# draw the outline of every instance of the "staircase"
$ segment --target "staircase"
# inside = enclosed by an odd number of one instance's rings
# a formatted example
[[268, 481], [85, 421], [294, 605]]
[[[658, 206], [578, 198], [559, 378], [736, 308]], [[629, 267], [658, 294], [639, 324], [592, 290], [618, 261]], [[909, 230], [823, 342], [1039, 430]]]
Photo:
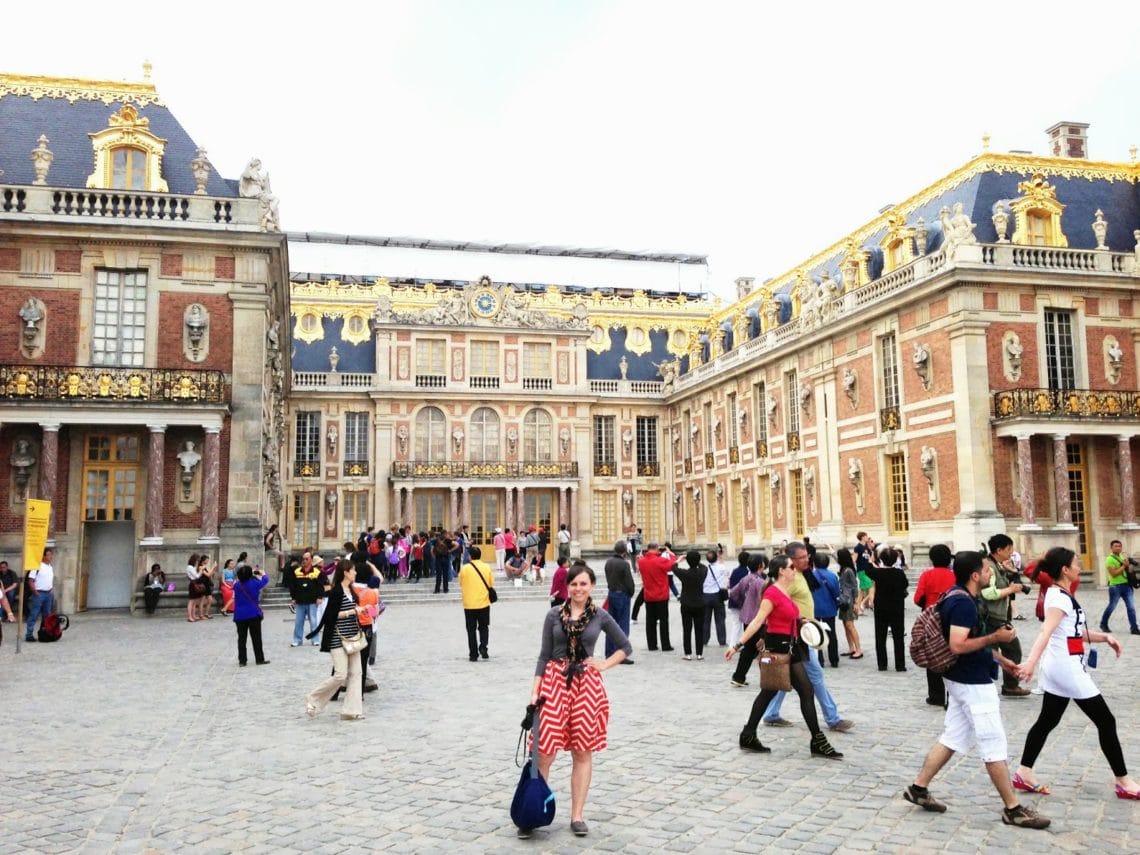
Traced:
[[[381, 598], [386, 604], [458, 603], [461, 598], [458, 582], [449, 582], [449, 593], [434, 594], [434, 579], [417, 582], [400, 581], [382, 584], [379, 590]], [[495, 586], [499, 602], [514, 601], [547, 602], [549, 598], [549, 580], [532, 586], [525, 583], [520, 587], [515, 587], [513, 583], [496, 575]], [[261, 592], [260, 603], [264, 610], [288, 609], [290, 602], [287, 588], [268, 586]], [[599, 606], [608, 593], [603, 575], [594, 590], [593, 598]]]

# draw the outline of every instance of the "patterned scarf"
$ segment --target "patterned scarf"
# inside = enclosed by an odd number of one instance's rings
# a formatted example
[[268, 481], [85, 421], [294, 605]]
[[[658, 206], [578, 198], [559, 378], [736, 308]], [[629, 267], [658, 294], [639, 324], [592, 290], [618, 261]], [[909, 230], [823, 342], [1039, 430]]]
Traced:
[[584, 667], [581, 663], [587, 658], [586, 651], [580, 640], [586, 627], [596, 614], [596, 607], [592, 599], [588, 599], [582, 614], [576, 621], [571, 618], [570, 605], [569, 599], [560, 609], [560, 616], [563, 628], [566, 633], [568, 641], [568, 655], [569, 663], [564, 673], [569, 687], [575, 675], [579, 675], [584, 672]]

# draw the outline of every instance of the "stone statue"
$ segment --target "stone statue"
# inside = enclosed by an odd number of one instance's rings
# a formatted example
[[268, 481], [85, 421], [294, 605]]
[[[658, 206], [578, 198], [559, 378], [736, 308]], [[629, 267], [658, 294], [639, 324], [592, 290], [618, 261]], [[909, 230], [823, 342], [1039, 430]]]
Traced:
[[506, 435], [508, 451], [513, 454], [517, 446], [518, 438], [518, 433], [516, 428], [512, 426], [507, 430]]
[[633, 501], [633, 495], [631, 491], [625, 490], [622, 495], [622, 500], [623, 504], [627, 509], [632, 507]]
[[558, 433], [561, 453], [564, 455], [568, 454], [571, 435], [570, 430], [566, 427], [562, 427]]
[[914, 351], [912, 355], [913, 366], [923, 385], [924, 389], [930, 389], [930, 364], [931, 354], [929, 348], [923, 343], [916, 341], [914, 344]]
[[191, 171], [195, 181], [195, 185], [194, 195], [207, 195], [207, 184], [210, 172], [210, 167], [204, 147], [197, 147], [197, 155], [190, 163]]
[[858, 487], [862, 477], [862, 467], [860, 461], [856, 458], [849, 459], [848, 472], [848, 477], [850, 481]]
[[844, 393], [850, 402], [853, 408], [857, 406], [857, 373], [849, 367], [845, 367], [843, 371], [842, 384]]
[[1097, 242], [1096, 250], [1104, 251], [1109, 249], [1106, 243], [1106, 237], [1108, 228], [1108, 224], [1104, 217], [1103, 211], [1099, 209], [1095, 212], [1095, 219], [1091, 226]]
[[769, 419], [774, 426], [776, 424], [778, 412], [778, 402], [773, 396], [767, 396], [766, 406]]
[[926, 446], [922, 446], [920, 453], [920, 467], [923, 475], [930, 487], [934, 487], [935, 475], [936, 453], [933, 448]]
[[939, 213], [944, 236], [944, 246], [947, 260], [952, 260], [959, 246], [977, 244], [977, 239], [973, 232], [975, 225], [964, 211], [964, 204], [960, 202], [955, 202], [952, 216], [950, 209], [944, 206]]
[[335, 345], [331, 348], [329, 356], [330, 367], [331, 373], [337, 373], [337, 366], [340, 358]]
[[403, 455], [407, 453], [407, 446], [410, 434], [406, 425], [400, 425], [397, 429], [396, 433], [399, 447], [400, 454]]
[[627, 426], [623, 431], [621, 436], [624, 452], [628, 456], [631, 452], [633, 441], [633, 433]]
[[49, 141], [46, 135], [41, 134], [38, 140], [38, 146], [31, 152], [35, 177], [32, 185], [46, 185], [50, 167], [54, 159], [54, 154], [46, 147]]
[[335, 520], [336, 509], [338, 501], [338, 496], [336, 490], [331, 490], [325, 493], [325, 503], [327, 516], [330, 522]]
[[37, 460], [31, 444], [28, 439], [21, 437], [16, 440], [9, 461], [12, 469], [17, 490], [17, 501], [24, 502], [27, 498], [27, 490], [30, 479], [32, 467], [36, 464]]
[[263, 231], [280, 231], [278, 200], [272, 192], [268, 172], [262, 168], [261, 161], [257, 158], [251, 158], [239, 181], [239, 195], [244, 198], [254, 198], [258, 200], [260, 225]]
[[1023, 350], [1018, 335], [1014, 334], [1008, 338], [1005, 346], [1005, 350], [1009, 365], [1011, 375], [1011, 379], [1017, 380], [1020, 375]]
[[619, 362], [619, 366], [620, 376], [622, 380], [627, 380], [628, 360], [623, 354]]
[[803, 485], [809, 499], [814, 499], [815, 470], [813, 466], [804, 470], [803, 471]]
[[29, 357], [38, 347], [41, 329], [40, 324], [43, 320], [45, 311], [41, 302], [33, 297], [29, 297], [17, 313], [24, 324], [22, 331], [22, 346]]
[[1006, 236], [1009, 220], [1009, 215], [1007, 210], [1003, 201], [999, 201], [993, 206], [992, 220], [997, 236], [997, 243], [1002, 244], [1010, 242]]
[[191, 489], [194, 472], [203, 457], [196, 449], [193, 441], [187, 439], [182, 450], [177, 455], [181, 468], [182, 501], [191, 501]]
[[764, 305], [764, 315], [766, 323], [766, 329], [770, 330], [774, 329], [778, 326], [779, 312], [780, 307], [778, 301], [773, 297]]
[[456, 456], [460, 456], [462, 452], [464, 437], [464, 433], [461, 427], [457, 427], [452, 433], [452, 437]]
[[801, 384], [799, 391], [799, 401], [801, 408], [806, 411], [810, 403], [813, 391], [812, 387], [810, 383]]
[[922, 256], [926, 254], [928, 238], [928, 231], [924, 217], [918, 217], [916, 223], [914, 236], [915, 240], [916, 256]]
[[679, 489], [675, 491], [673, 498], [675, 506], [680, 506], [683, 500], [683, 492]]
[[675, 359], [671, 360], [666, 360], [659, 363], [653, 363], [663, 380], [663, 390], [667, 395], [673, 391], [679, 369], [679, 360]]
[[329, 456], [335, 456], [337, 451], [338, 433], [336, 422], [330, 422], [326, 434], [326, 439]]
[[778, 472], [772, 472], [770, 479], [770, 487], [773, 493], [775, 493], [779, 491], [781, 483], [781, 479]]
[[692, 495], [694, 502], [699, 505], [702, 499], [702, 491], [700, 485], [694, 485], [691, 489]]

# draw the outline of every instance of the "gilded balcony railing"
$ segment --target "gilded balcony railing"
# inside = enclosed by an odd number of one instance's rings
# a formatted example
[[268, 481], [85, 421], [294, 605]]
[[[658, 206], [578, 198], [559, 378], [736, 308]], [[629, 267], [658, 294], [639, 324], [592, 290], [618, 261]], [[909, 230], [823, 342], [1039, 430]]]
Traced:
[[321, 465], [319, 461], [294, 461], [294, 477], [304, 478], [319, 477], [321, 473]]
[[638, 462], [638, 475], [644, 477], [654, 477], [660, 475], [660, 467], [659, 463], [655, 461], [649, 462]]
[[713, 469], [715, 461], [715, 455], [711, 452], [706, 452], [704, 455], [704, 468], [707, 470]]
[[344, 462], [343, 467], [343, 475], [347, 477], [353, 477], [368, 476], [369, 472], [369, 463], [366, 461], [354, 461], [350, 462]]
[[785, 436], [787, 451], [800, 451], [800, 435], [798, 431], [788, 431]]
[[[550, 479], [579, 477], [577, 462], [555, 461], [465, 461], [450, 460], [446, 461], [397, 461], [392, 464], [392, 478], [491, 478], [500, 479], [521, 478]], [[595, 474], [599, 474], [598, 467], [604, 465], [611, 467], [609, 474], [615, 474], [614, 464], [595, 464]]]
[[756, 440], [755, 445], [755, 449], [756, 457], [760, 459], [767, 458], [769, 454], [767, 441], [763, 440]]
[[1140, 418], [1140, 393], [1129, 391], [1099, 391], [1079, 389], [1062, 390], [1042, 389], [1016, 389], [993, 393], [993, 413], [995, 420], [1000, 420], [1020, 417], [1043, 418]]
[[899, 409], [896, 405], [895, 407], [887, 407], [880, 409], [880, 426], [882, 431], [893, 431], [901, 428], [901, 418]]
[[224, 374], [220, 371], [90, 366], [48, 366], [0, 365], [0, 399], [51, 401], [55, 402], [128, 401], [134, 400], [150, 403], [227, 403], [228, 397]]

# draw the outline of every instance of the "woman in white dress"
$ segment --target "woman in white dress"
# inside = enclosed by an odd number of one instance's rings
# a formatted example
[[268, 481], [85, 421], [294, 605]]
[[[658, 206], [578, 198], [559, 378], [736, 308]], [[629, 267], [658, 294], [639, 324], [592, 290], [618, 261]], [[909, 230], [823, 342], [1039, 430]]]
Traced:
[[1097, 727], [1100, 745], [1115, 777], [1115, 795], [1122, 799], [1140, 799], [1140, 785], [1128, 775], [1113, 715], [1086, 669], [1088, 643], [1103, 642], [1120, 657], [1121, 645], [1112, 635], [1089, 629], [1083, 610], [1070, 592], [1081, 573], [1076, 553], [1063, 547], [1053, 547], [1037, 565], [1058, 582], [1046, 592], [1044, 623], [1028, 657], [1020, 669], [1021, 679], [1029, 681], [1040, 662], [1039, 686], [1043, 691], [1042, 707], [1037, 720], [1028, 732], [1021, 762], [1013, 779], [1013, 787], [1023, 791], [1049, 795], [1049, 789], [1038, 783], [1033, 768], [1048, 736], [1061, 719], [1071, 699]]

